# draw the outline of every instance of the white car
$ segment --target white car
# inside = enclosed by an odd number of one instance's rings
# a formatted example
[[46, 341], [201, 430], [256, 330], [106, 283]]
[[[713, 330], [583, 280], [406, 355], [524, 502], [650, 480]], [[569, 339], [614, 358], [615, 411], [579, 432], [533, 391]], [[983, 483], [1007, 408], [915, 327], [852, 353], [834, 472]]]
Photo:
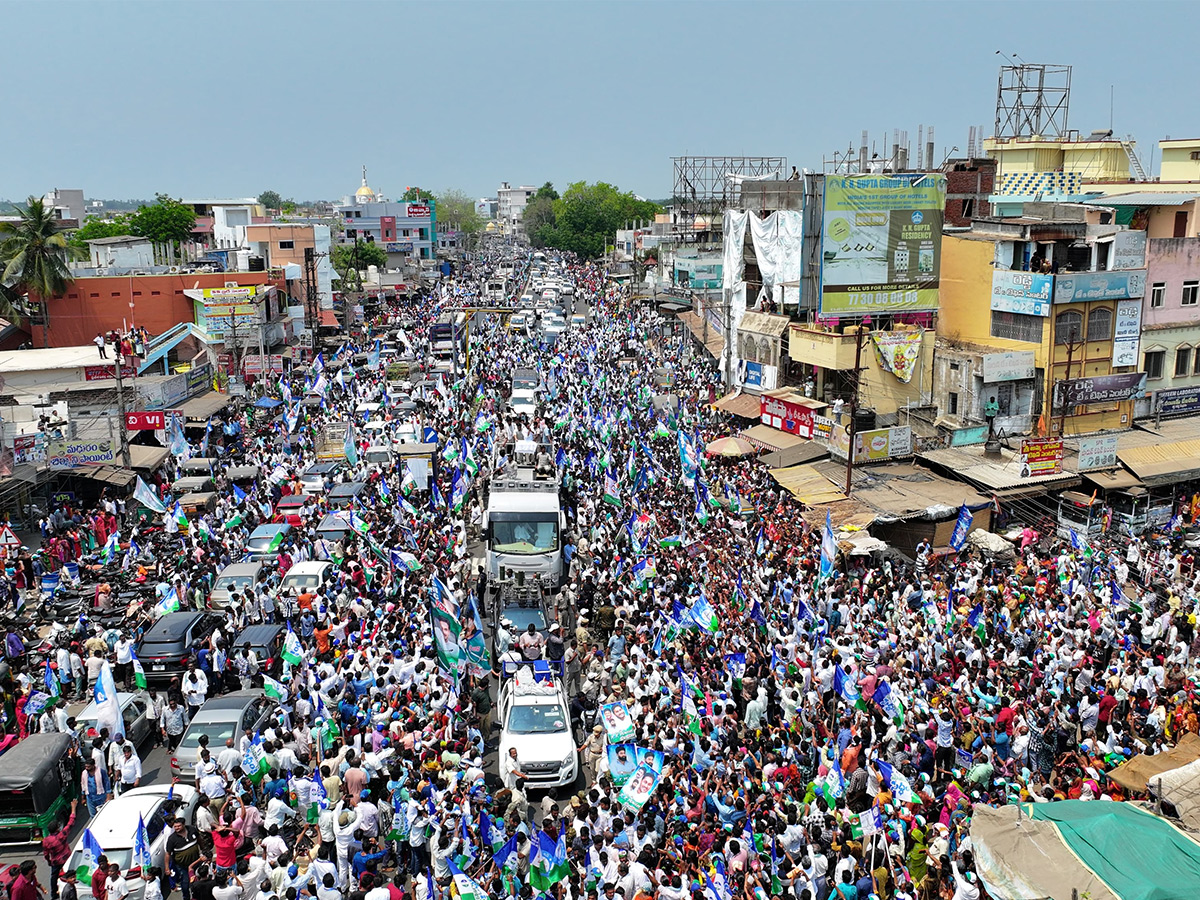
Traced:
[[[140, 868], [133, 862], [133, 846], [140, 816], [146, 826], [150, 847], [152, 865], [165, 869], [165, 843], [172, 829], [165, 819], [169, 809], [172, 817], [182, 815], [189, 825], [193, 824], [199, 794], [193, 786], [178, 783], [144, 786], [131, 789], [104, 804], [87, 826], [103, 850], [109, 862], [117, 864], [125, 875], [130, 900], [137, 900], [144, 895], [144, 882], [140, 876]], [[64, 870], [75, 870], [83, 863], [82, 832]], [[173, 790], [171, 805], [167, 806], [167, 795]]]
[[513, 391], [510, 397], [509, 406], [513, 413], [527, 415], [531, 418], [537, 417], [539, 405], [536, 390], [519, 389]]
[[390, 468], [393, 460], [393, 455], [389, 447], [382, 445], [374, 445], [369, 447], [364, 451], [363, 456], [364, 461], [369, 465], [377, 465], [385, 468]]
[[280, 592], [285, 594], [290, 590], [294, 590], [297, 595], [303, 591], [317, 591], [332, 581], [335, 568], [330, 561], [305, 561], [294, 564], [281, 581]]
[[530, 788], [553, 788], [573, 784], [579, 772], [577, 749], [570, 725], [569, 707], [565, 691], [560, 680], [555, 677], [535, 681], [531, 666], [519, 666], [515, 675], [502, 683], [499, 697], [501, 730], [499, 749], [500, 760], [508, 756], [510, 748], [515, 747], [520, 770], [528, 776], [524, 786]]

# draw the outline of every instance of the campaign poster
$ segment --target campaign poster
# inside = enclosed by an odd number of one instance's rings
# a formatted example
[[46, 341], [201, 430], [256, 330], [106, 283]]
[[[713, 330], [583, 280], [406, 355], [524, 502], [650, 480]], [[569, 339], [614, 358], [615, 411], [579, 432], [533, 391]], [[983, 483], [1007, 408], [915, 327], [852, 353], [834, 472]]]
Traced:
[[609, 744], [607, 748], [607, 756], [610, 775], [614, 784], [619, 787], [623, 786], [632, 774], [638, 764], [637, 750], [633, 744]]
[[642, 809], [657, 786], [661, 775], [647, 761], [637, 766], [621, 790], [618, 796], [618, 802], [627, 808], [637, 812]]
[[601, 719], [610, 743], [619, 743], [627, 741], [634, 737], [633, 723], [626, 704], [622, 702], [616, 702], [601, 706]]

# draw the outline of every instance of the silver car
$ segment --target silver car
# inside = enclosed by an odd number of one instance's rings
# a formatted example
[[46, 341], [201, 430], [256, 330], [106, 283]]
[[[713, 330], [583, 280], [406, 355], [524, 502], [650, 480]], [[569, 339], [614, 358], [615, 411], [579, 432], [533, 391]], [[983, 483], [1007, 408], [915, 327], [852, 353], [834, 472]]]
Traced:
[[[152, 736], [158, 728], [158, 724], [153, 714], [153, 706], [148, 692], [144, 691], [130, 692], [118, 692], [117, 697], [122, 719], [121, 729], [123, 734], [137, 747], [144, 745]], [[95, 703], [91, 702], [76, 715], [76, 735], [82, 740], [89, 741], [96, 736], [99, 712]]]
[[[172, 830], [166, 820], [168, 792], [172, 792], [173, 816], [183, 816], [190, 826], [193, 822], [199, 794], [194, 787], [184, 784], [164, 784], [139, 787], [129, 790], [104, 804], [87, 826], [102, 848], [109, 862], [117, 864], [125, 875], [130, 892], [128, 900], [139, 900], [144, 894], [144, 882], [133, 859], [134, 842], [140, 816], [146, 826], [152, 864], [165, 871], [165, 843]], [[64, 870], [76, 870], [83, 862], [82, 833]]]

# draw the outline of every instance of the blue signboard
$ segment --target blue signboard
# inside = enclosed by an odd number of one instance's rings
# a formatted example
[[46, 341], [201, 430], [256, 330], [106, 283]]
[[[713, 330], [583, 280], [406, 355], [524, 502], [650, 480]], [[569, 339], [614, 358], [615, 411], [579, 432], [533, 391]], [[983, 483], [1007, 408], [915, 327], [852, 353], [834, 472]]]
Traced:
[[1132, 299], [1142, 298], [1144, 294], [1147, 269], [1083, 273], [1061, 273], [1055, 276], [1054, 293], [1054, 303], [1061, 303]]
[[1029, 315], [1048, 316], [1050, 312], [1051, 299], [1054, 281], [1054, 275], [1017, 271], [998, 270], [993, 272], [991, 300], [990, 308], [995, 311], [1009, 312]]
[[744, 386], [746, 387], [762, 389], [763, 384], [763, 364], [756, 362], [750, 362], [745, 362], [745, 374]]
[[387, 253], [409, 253], [413, 251], [413, 242], [389, 242], [384, 245]]

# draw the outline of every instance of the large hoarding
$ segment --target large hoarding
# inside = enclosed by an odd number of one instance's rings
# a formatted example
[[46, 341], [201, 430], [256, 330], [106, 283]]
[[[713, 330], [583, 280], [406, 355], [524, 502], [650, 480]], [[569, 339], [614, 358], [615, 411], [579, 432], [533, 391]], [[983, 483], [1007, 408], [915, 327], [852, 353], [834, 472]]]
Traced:
[[1143, 298], [1147, 272], [1146, 268], [1122, 271], [1067, 273], [1060, 274], [1055, 278], [1054, 293], [1054, 303], [1061, 303], [1134, 299]]
[[992, 277], [991, 310], [1041, 316], [1048, 316], [1050, 312], [1054, 279], [1053, 275], [1037, 273], [1002, 270], [995, 270]]
[[937, 309], [946, 178], [939, 174], [897, 174], [847, 177], [829, 176], [825, 177], [822, 228], [821, 311], [822, 315], [861, 316], [876, 313]]

